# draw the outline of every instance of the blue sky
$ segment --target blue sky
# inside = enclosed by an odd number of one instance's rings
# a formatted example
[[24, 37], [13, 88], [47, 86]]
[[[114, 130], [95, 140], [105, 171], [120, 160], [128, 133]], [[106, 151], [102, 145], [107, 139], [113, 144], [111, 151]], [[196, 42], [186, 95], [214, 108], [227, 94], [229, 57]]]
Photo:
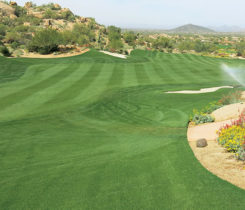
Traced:
[[[122, 27], [160, 28], [169, 28], [189, 23], [206, 26], [219, 26], [226, 25], [231, 26], [236, 25], [245, 28], [245, 14], [244, 10], [245, 6], [245, 0], [57, 0], [53, 1], [47, 0], [33, 0], [37, 5], [51, 2], [58, 3], [64, 7], [68, 7], [77, 15], [89, 17], [93, 17], [100, 23], [106, 25], [114, 25]], [[21, 0], [16, 0], [21, 6], [27, 1]]]

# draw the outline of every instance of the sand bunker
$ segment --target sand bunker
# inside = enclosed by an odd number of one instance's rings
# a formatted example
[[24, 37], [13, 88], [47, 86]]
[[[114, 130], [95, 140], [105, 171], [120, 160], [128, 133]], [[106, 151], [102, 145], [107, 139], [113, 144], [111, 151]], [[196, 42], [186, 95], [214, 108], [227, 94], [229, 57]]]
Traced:
[[[243, 161], [237, 161], [232, 153], [228, 153], [222, 146], [220, 146], [216, 140], [218, 136], [216, 132], [225, 124], [231, 124], [232, 120], [236, 120], [245, 106], [245, 104], [241, 103], [237, 103], [235, 104], [227, 105], [213, 112], [212, 115], [216, 118], [214, 123], [210, 123], [194, 126], [189, 126], [187, 133], [187, 137], [190, 145], [196, 157], [204, 167], [214, 174], [220, 178], [229, 182], [241, 188], [245, 189], [245, 166]], [[204, 138], [208, 140], [208, 146], [204, 148], [196, 148], [196, 140], [200, 139]]]
[[89, 49], [85, 49], [85, 50], [77, 52], [73, 51], [73, 52], [66, 53], [55, 55], [53, 54], [43, 55], [35, 53], [30, 53], [22, 55], [21, 57], [28, 58], [59, 58], [70, 57], [80, 55], [85, 53], [91, 50]]
[[220, 87], [204, 88], [205, 89], [195, 90], [190, 90], [174, 91], [169, 91], [165, 93], [184, 94], [196, 94], [207, 93], [214, 92], [220, 89], [227, 88], [234, 88], [231, 86], [220, 86]]
[[108, 55], [120, 58], [125, 59], [128, 57], [125, 55], [120, 54], [116, 53], [112, 53], [107, 51], [99, 51], [101, 52]]

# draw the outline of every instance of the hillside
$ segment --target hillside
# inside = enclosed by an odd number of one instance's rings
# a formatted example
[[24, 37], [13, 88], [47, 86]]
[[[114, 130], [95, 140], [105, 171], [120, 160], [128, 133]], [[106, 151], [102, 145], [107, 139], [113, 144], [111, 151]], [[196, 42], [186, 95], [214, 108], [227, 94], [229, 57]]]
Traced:
[[199, 34], [206, 33], [214, 33], [215, 31], [205, 27], [195, 25], [191, 24], [186, 24], [188, 25], [184, 25], [171, 30], [169, 30], [169, 32], [174, 33], [190, 33], [195, 34], [195, 33]]
[[31, 2], [26, 2], [24, 6], [20, 6], [15, 2], [6, 2], [0, 1], [0, 54], [7, 56], [11, 55], [16, 56], [20, 56], [28, 54], [29, 52], [33, 52], [43, 54], [48, 54], [56, 52], [59, 53], [66, 53], [70, 51], [82, 51], [85, 47], [90, 47], [101, 50], [121, 51], [124, 46], [124, 42], [121, 38], [121, 29], [116, 27], [106, 27], [96, 22], [94, 18], [80, 16], [76, 15], [68, 8], [63, 8], [58, 4], [51, 3], [49, 4], [39, 6]]

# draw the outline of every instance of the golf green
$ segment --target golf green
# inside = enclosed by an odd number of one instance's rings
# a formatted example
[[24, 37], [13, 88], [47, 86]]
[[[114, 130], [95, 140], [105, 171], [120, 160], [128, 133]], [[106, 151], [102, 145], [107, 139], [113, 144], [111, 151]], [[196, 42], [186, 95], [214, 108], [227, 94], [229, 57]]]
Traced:
[[135, 50], [128, 59], [120, 59], [92, 50], [87, 53], [76, 57], [53, 59], [9, 59], [0, 57], [0, 174], [0, 209], [76, 209], [133, 210], [182, 209], [244, 209], [244, 201], [245, 191], [240, 189], [208, 172], [196, 159], [186, 140], [186, 129], [189, 116], [194, 108], [200, 108], [234, 90], [224, 89], [211, 93], [189, 95], [179, 94], [166, 94], [165, 91], [188, 89], [192, 90], [225, 85], [236, 85], [236, 82], [223, 73], [221, 67], [222, 63], [237, 66], [245, 65], [244, 61], [238, 60], [218, 59], [187, 54], [169, 54]]

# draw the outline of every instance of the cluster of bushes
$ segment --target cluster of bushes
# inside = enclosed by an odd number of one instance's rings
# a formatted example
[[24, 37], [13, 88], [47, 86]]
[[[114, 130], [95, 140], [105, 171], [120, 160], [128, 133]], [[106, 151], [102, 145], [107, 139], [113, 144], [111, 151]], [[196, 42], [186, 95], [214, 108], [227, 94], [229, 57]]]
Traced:
[[11, 54], [6, 46], [2, 45], [0, 45], [0, 54], [2, 54], [2, 55], [7, 57], [11, 56]]
[[106, 32], [108, 35], [109, 43], [109, 47], [108, 45], [109, 50], [114, 52], [115, 51], [119, 50], [123, 48], [123, 44], [121, 38], [121, 29], [117, 27], [113, 26], [109, 26], [107, 29], [107, 32]]
[[183, 40], [185, 41], [181, 41], [177, 46], [178, 48], [181, 52], [186, 51], [188, 51], [193, 50], [198, 53], [204, 52], [208, 52], [209, 53], [214, 52], [218, 49], [216, 45], [213, 43], [208, 43], [202, 42], [199, 40], [194, 41], [192, 40]]
[[220, 104], [220, 101], [216, 102], [212, 102], [210, 103], [205, 107], [199, 111], [195, 109], [194, 108], [193, 113], [191, 117], [190, 116], [190, 121], [194, 122], [195, 124], [196, 125], [205, 123], [214, 122], [215, 119], [210, 115], [212, 112], [219, 108], [223, 106], [221, 102]]
[[235, 91], [227, 95], [223, 95], [223, 96], [220, 100], [209, 103], [208, 105], [199, 111], [195, 109], [193, 110], [193, 114], [191, 115], [190, 120], [191, 121], [195, 123], [195, 125], [212, 122], [214, 122], [215, 119], [210, 115], [212, 112], [220, 108], [225, 105], [241, 102], [241, 91], [237, 90], [239, 91]]
[[69, 10], [57, 13], [59, 12], [56, 11], [51, 9], [47, 9], [45, 12], [43, 17], [47, 19], [63, 19], [69, 21], [74, 21], [75, 19], [75, 15], [70, 11]]
[[218, 143], [225, 147], [228, 152], [234, 153], [236, 158], [240, 160], [245, 160], [245, 109], [240, 116], [238, 120], [234, 121], [233, 121], [231, 125], [226, 125], [221, 128], [220, 129], [218, 132], [219, 137], [217, 138]]
[[28, 50], [31, 52], [37, 52], [41, 54], [48, 54], [57, 51], [60, 43], [60, 34], [56, 30], [50, 29], [43, 29], [36, 33], [32, 40], [29, 44], [28, 46]]
[[77, 44], [81, 46], [87, 46], [92, 43], [96, 41], [95, 33], [91, 30], [90, 30], [88, 26], [81, 24], [75, 24], [74, 27], [72, 31], [67, 30], [60, 32], [56, 30], [50, 28], [44, 29], [37, 31], [31, 41], [28, 45], [28, 50], [31, 52], [37, 52], [41, 54], [48, 54], [54, 52], [58, 50], [58, 46], [62, 44], [65, 45], [72, 45]]

